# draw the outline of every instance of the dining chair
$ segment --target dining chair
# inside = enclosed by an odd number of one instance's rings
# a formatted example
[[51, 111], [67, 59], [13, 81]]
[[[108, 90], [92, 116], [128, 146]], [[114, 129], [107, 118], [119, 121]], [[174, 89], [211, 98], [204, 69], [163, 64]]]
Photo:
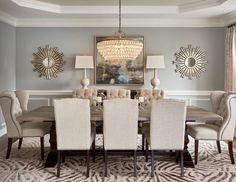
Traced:
[[73, 98], [88, 99], [90, 100], [90, 104], [91, 106], [95, 106], [97, 104], [95, 103], [94, 102], [94, 98], [98, 97], [97, 96], [97, 89], [93, 88], [89, 88], [87, 89], [81, 89], [73, 90], [72, 98], [73, 96]]
[[130, 94], [131, 94], [130, 90], [124, 89], [108, 89], [106, 93], [106, 99], [122, 98], [130, 98]]
[[25, 91], [2, 91], [0, 94], [0, 104], [6, 125], [8, 140], [8, 145], [6, 157], [7, 160], [10, 156], [11, 151], [14, 140], [19, 139], [19, 143], [18, 148], [19, 150], [21, 148], [22, 142], [24, 137], [40, 137], [41, 149], [41, 159], [44, 160], [44, 136], [49, 133], [51, 127], [51, 123], [41, 122], [21, 122], [17, 120], [18, 116], [22, 115], [23, 112], [27, 112], [28, 97], [29, 97], [27, 92]]
[[134, 176], [136, 176], [136, 155], [137, 145], [138, 123], [138, 101], [130, 99], [113, 99], [109, 100], [105, 100], [104, 103], [103, 117], [104, 119], [103, 131], [104, 139], [104, 149], [105, 171], [105, 177], [107, 177], [107, 158], [109, 150], [133, 150], [134, 156]]
[[188, 135], [189, 135], [195, 139], [195, 164], [197, 164], [198, 160], [198, 152], [199, 140], [211, 140], [216, 141], [218, 152], [221, 153], [220, 141], [227, 141], [228, 143], [228, 149], [232, 165], [233, 164], [235, 163], [234, 159], [233, 150], [233, 141], [235, 129], [236, 121], [236, 93], [229, 93], [221, 91], [213, 91], [210, 96], [213, 112], [223, 117], [223, 121], [208, 121], [204, 123], [202, 122], [203, 123], [198, 122], [198, 123], [187, 124], [187, 131]]
[[151, 177], [154, 177], [154, 150], [174, 150], [180, 154], [180, 158], [181, 176], [185, 175], [184, 174], [183, 160], [184, 140], [185, 130], [186, 110], [186, 102], [182, 101], [170, 99], [164, 99], [160, 100], [152, 100], [151, 110], [150, 125], [150, 130], [143, 130], [146, 138], [146, 162], [148, 158], [148, 146], [150, 146], [151, 154]]
[[[86, 177], [90, 177], [89, 176], [90, 150], [92, 145], [95, 141], [95, 125], [91, 124], [90, 117], [90, 104], [88, 99], [66, 98], [67, 99], [56, 100], [54, 101], [55, 121], [57, 137], [57, 152], [58, 156], [57, 160], [57, 176], [60, 177], [61, 156], [64, 155], [64, 152], [70, 150], [87, 150], [87, 168]], [[93, 154], [93, 158], [95, 157]]]
[[[156, 100], [163, 99], [164, 97], [164, 90], [158, 89], [141, 89], [139, 92], [139, 97], [143, 97], [145, 98], [144, 101], [143, 106], [147, 108], [150, 108], [151, 106], [152, 100]], [[149, 130], [150, 128], [150, 122], [144, 122], [139, 124], [139, 134], [141, 134], [142, 132], [142, 130]], [[142, 134], [142, 149], [144, 152], [145, 142], [145, 138], [144, 134]]]

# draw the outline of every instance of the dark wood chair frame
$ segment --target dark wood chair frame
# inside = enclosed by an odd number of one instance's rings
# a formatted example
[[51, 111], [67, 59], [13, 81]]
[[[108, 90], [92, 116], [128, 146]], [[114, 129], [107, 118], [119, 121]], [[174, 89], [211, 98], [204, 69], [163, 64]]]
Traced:
[[[183, 158], [184, 149], [182, 150], [178, 150], [174, 151], [176, 152], [176, 162], [178, 163], [180, 157], [180, 176], [183, 177], [184, 177], [184, 159], [183, 161], [184, 156]], [[154, 150], [151, 150], [151, 177], [154, 177]], [[148, 151], [149, 144], [146, 138], [146, 147], [145, 154], [146, 162], [148, 162], [149, 150]]]
[[[13, 141], [14, 143], [14, 138], [8, 138], [8, 146], [7, 150], [6, 159], [9, 159], [12, 147]], [[40, 137], [41, 152], [41, 160], [44, 160], [44, 137]], [[23, 140], [23, 138], [19, 138], [18, 149], [21, 149], [22, 144]]]
[[[137, 177], [137, 163], [136, 165], [137, 161], [137, 150], [133, 150], [133, 156], [134, 170], [134, 177]], [[107, 162], [108, 154], [108, 150], [104, 150], [104, 155], [105, 169], [105, 175], [103, 176], [107, 177], [108, 176], [107, 173]]]
[[[57, 150], [57, 177], [60, 177], [60, 170], [61, 162], [65, 162], [65, 157], [66, 153], [65, 152], [67, 151], [63, 150]], [[91, 150], [87, 150], [86, 153], [87, 158], [86, 160], [86, 164], [87, 168], [86, 175], [87, 179], [89, 177], [90, 165], [90, 152]], [[94, 163], [95, 161], [95, 157], [96, 153], [95, 146], [95, 139], [92, 144], [92, 151], [93, 158], [92, 159]]]
[[[228, 141], [228, 148], [230, 159], [232, 164], [235, 164], [233, 152], [233, 143], [232, 141]], [[195, 152], [194, 150], [195, 154], [195, 160], [194, 158], [195, 162], [195, 165], [197, 165], [198, 161], [198, 152], [199, 140], [195, 140]], [[221, 150], [220, 141], [216, 141], [218, 152], [221, 153]]]

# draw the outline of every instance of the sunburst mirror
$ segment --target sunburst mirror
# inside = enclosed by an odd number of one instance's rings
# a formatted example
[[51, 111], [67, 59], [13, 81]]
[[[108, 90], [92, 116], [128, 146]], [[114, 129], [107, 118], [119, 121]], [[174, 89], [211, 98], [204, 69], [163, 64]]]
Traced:
[[172, 63], [176, 65], [175, 73], [176, 72], [178, 72], [182, 75], [179, 75], [183, 78], [187, 76], [190, 81], [193, 77], [195, 77], [199, 78], [202, 72], [206, 71], [207, 61], [205, 58], [206, 58], [206, 53], [201, 50], [199, 46], [195, 48], [190, 45], [189, 44], [187, 48], [181, 47], [179, 53], [175, 53], [176, 60]]
[[52, 77], [56, 78], [58, 73], [63, 71], [63, 67], [65, 63], [65, 62], [63, 59], [63, 53], [61, 53], [59, 52], [57, 47], [51, 47], [48, 45], [44, 46], [46, 47], [39, 47], [37, 53], [33, 53], [34, 59], [32, 62], [33, 66], [34, 64], [34, 70], [32, 71], [36, 71], [39, 73], [39, 77], [45, 76], [48, 80], [52, 78]]

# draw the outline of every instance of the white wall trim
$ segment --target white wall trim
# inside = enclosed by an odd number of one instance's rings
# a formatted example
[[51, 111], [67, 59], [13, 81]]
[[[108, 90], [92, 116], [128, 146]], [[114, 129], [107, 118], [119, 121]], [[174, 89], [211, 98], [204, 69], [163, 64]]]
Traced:
[[13, 26], [17, 26], [16, 23], [16, 18], [15, 18], [12, 16], [4, 12], [0, 11], [0, 21], [1, 21], [8, 24]]
[[42, 100], [43, 101], [47, 101], [47, 106], [50, 106], [51, 105], [50, 100], [49, 98], [29, 98], [29, 101], [38, 101]]

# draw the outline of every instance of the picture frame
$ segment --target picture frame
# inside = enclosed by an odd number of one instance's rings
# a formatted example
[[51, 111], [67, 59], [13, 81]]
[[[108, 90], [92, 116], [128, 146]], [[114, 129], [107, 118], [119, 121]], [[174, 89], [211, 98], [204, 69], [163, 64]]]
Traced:
[[[98, 51], [97, 47], [97, 43], [105, 40], [110, 39], [113, 37], [105, 36], [96, 36], [95, 39], [95, 49], [94, 53], [95, 61], [95, 84], [108, 85], [143, 85], [144, 83], [144, 69], [145, 65], [144, 58], [144, 46], [139, 56], [135, 59], [137, 60], [105, 60]], [[144, 44], [144, 37], [142, 36], [128, 36], [127, 38], [142, 41]]]

